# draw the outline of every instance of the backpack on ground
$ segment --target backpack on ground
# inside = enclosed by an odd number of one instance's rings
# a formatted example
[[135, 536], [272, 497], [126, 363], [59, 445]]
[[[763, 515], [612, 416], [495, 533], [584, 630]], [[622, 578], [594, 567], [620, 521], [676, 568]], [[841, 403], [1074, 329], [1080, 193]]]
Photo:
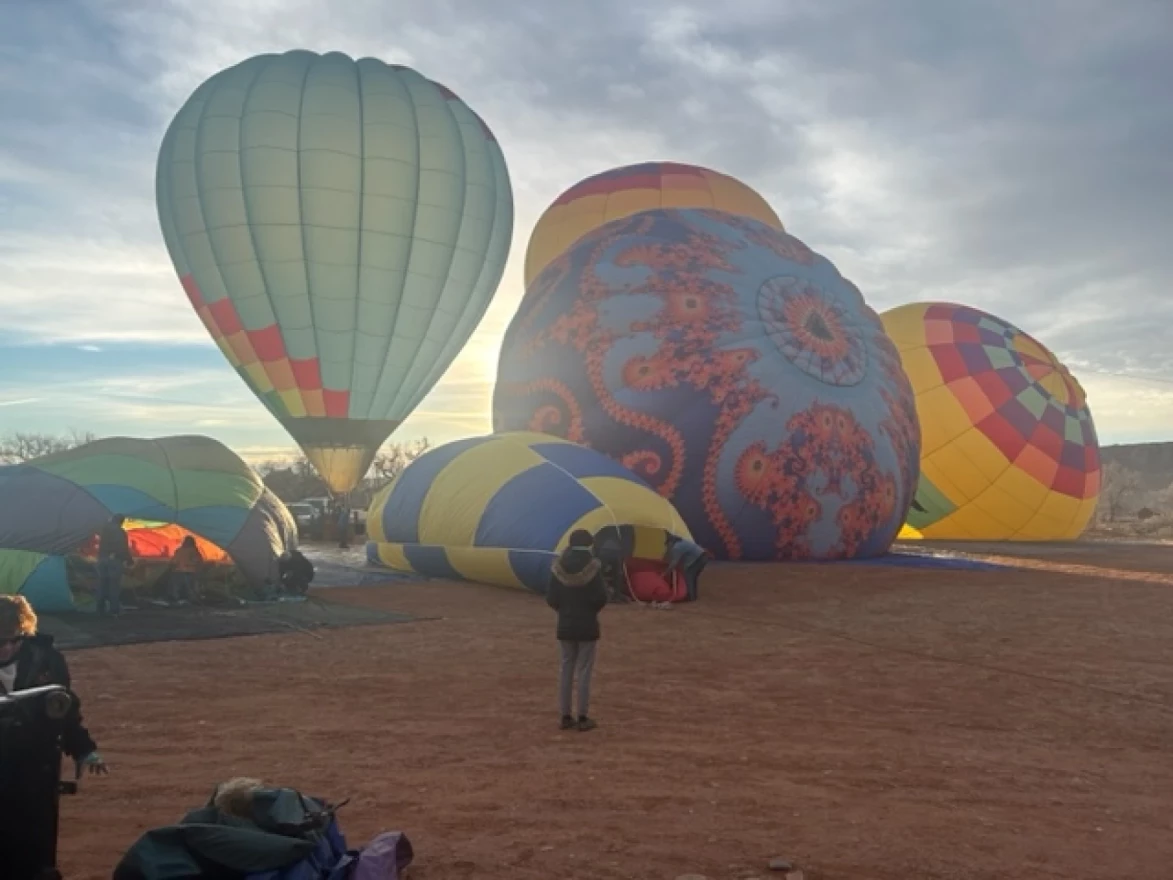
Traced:
[[[349, 851], [337, 820], [337, 807], [322, 799], [307, 797], [292, 788], [260, 788], [252, 792], [247, 816], [225, 813], [215, 805], [216, 792], [205, 806], [189, 813], [177, 824], [149, 830], [128, 850], [114, 870], [112, 880], [396, 880], [413, 856], [409, 840], [399, 832], [381, 835], [372, 841], [367, 876], [358, 875], [367, 851]], [[372, 873], [378, 867], [383, 873]]]

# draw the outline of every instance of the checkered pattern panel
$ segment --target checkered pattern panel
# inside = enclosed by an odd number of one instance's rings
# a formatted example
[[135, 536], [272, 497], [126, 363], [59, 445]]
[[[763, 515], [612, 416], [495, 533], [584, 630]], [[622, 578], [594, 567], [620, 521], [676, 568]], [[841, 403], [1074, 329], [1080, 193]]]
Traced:
[[1077, 499], [1090, 498], [1099, 491], [1099, 449], [1083, 390], [1064, 366], [1038, 342], [1014, 326], [982, 312], [962, 306], [934, 305], [925, 314], [926, 342], [945, 383], [950, 386], [975, 426], [1012, 462], [1050, 489]]

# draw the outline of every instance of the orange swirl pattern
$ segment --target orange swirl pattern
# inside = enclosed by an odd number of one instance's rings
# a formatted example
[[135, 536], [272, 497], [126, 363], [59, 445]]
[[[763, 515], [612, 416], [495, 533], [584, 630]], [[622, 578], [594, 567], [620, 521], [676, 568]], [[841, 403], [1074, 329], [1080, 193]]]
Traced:
[[[582, 412], [572, 392], [564, 383], [553, 380], [540, 380], [523, 385], [519, 390], [521, 394], [532, 395], [545, 392], [555, 395], [562, 407], [551, 404], [541, 405], [536, 410], [526, 429], [536, 432], [560, 436], [573, 442], [581, 442], [583, 435]], [[569, 418], [563, 419], [563, 408]]]
[[912, 497], [920, 440], [910, 388], [895, 350], [857, 289], [799, 240], [751, 219], [711, 210], [657, 210], [614, 221], [579, 240], [545, 269], [532, 285], [505, 337], [494, 403], [494, 428], [499, 431], [538, 427], [578, 441], [614, 457], [674, 503], [696, 538], [721, 559], [843, 558], [884, 553], [901, 526]]

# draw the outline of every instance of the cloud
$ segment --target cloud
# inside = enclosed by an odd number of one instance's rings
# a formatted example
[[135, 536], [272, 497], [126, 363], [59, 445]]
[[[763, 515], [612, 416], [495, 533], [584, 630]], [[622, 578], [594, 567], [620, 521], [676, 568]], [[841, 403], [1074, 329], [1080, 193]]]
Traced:
[[1165, 381], [1143, 382], [1094, 373], [1084, 375], [1081, 381], [1088, 396], [1102, 443], [1107, 435], [1111, 442], [1146, 442], [1169, 441], [1170, 416], [1173, 412], [1173, 384]]
[[[496, 351], [522, 290], [520, 268], [529, 231], [546, 204], [574, 180], [616, 164], [664, 157], [710, 165], [741, 177], [766, 195], [793, 232], [836, 262], [879, 310], [912, 300], [941, 299], [985, 307], [1039, 337], [1085, 376], [1103, 439], [1159, 435], [1173, 419], [1173, 403], [1157, 384], [1096, 375], [1095, 370], [1173, 377], [1167, 327], [1173, 325], [1173, 252], [1165, 243], [1171, 223], [1173, 108], [1163, 92], [1173, 73], [1164, 35], [1173, 32], [1173, 6], [1161, 0], [957, 0], [948, 4], [746, 0], [725, 6], [660, 0], [553, 5], [532, 0], [445, 0], [393, 8], [381, 0], [352, 0], [341, 8], [324, 0], [206, 0], [60, 0], [6, 6], [6, 34], [0, 34], [0, 111], [7, 122], [0, 155], [0, 287], [7, 329], [33, 340], [107, 345], [130, 340], [206, 345], [206, 335], [178, 288], [159, 234], [153, 201], [154, 158], [164, 127], [194, 87], [217, 70], [252, 54], [297, 46], [372, 55], [415, 66], [453, 88], [490, 123], [506, 151], [518, 206], [512, 256], [499, 295], [466, 349], [401, 431], [439, 432], [485, 429]], [[226, 369], [207, 391], [243, 399], [248, 393]], [[202, 412], [173, 410], [166, 418], [197, 417], [220, 431], [221, 407]], [[279, 442], [281, 432], [255, 404], [257, 431]]]
[[232, 449], [247, 463], [255, 467], [271, 463], [290, 464], [298, 459], [299, 451], [292, 444], [288, 446], [236, 446]]

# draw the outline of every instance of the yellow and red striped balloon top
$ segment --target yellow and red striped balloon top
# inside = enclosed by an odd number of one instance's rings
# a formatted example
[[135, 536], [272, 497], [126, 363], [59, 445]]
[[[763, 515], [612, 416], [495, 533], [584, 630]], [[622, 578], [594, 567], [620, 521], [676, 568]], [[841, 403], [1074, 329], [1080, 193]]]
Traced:
[[710, 208], [737, 215], [751, 217], [784, 232], [783, 224], [764, 198], [745, 184], [728, 175], [699, 166], [667, 162], [650, 162], [612, 169], [585, 179], [562, 193], [540, 217], [531, 236], [526, 255], [524, 280], [527, 288], [548, 264], [583, 236], [609, 222], [648, 210], [664, 208]]

